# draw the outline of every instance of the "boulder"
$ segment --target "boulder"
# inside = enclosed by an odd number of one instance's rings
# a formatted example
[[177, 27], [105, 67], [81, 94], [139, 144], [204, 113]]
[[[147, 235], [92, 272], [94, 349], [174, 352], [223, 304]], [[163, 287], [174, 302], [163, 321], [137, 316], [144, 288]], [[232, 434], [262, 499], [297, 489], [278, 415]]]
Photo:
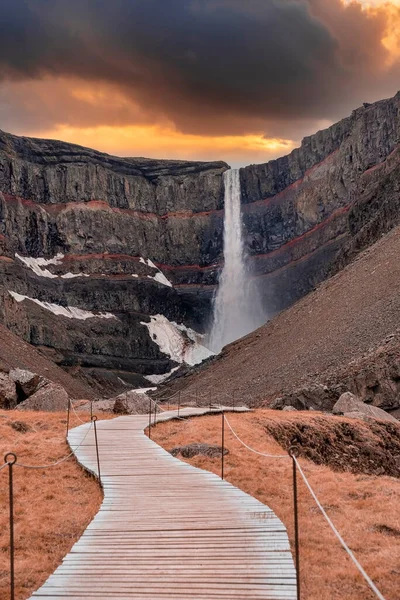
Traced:
[[[170, 453], [174, 456], [180, 455], [185, 458], [191, 458], [195, 456], [200, 455], [206, 456], [210, 458], [217, 458], [221, 457], [222, 451], [222, 447], [220, 446], [203, 443], [194, 443], [184, 446], [179, 446], [172, 449]], [[229, 450], [225, 448], [224, 451], [224, 455], [228, 454]]]
[[291, 406], [285, 406], [282, 410], [286, 412], [293, 411], [297, 411], [297, 409], [295, 407]]
[[17, 404], [17, 393], [15, 384], [6, 373], [0, 372], [0, 409], [13, 409]]
[[35, 393], [42, 382], [44, 382], [43, 378], [39, 375], [30, 371], [22, 369], [17, 368], [10, 370], [9, 375], [10, 379], [16, 384], [17, 391], [19, 398], [23, 400]]
[[[114, 399], [113, 412], [117, 414], [147, 414], [149, 410], [150, 397], [145, 393], [138, 393], [133, 390], [122, 394], [121, 394]], [[154, 411], [154, 403], [152, 403], [152, 411]]]
[[361, 401], [354, 394], [347, 392], [342, 395], [333, 407], [333, 414], [338, 415], [343, 415], [352, 418], [361, 418], [363, 419], [370, 418], [394, 422], [398, 423], [399, 421], [394, 417], [385, 411], [377, 407], [365, 404]]
[[61, 386], [55, 383], [49, 382], [28, 398], [17, 406], [17, 410], [25, 410], [50, 411], [63, 411], [67, 409], [69, 397], [65, 389]]

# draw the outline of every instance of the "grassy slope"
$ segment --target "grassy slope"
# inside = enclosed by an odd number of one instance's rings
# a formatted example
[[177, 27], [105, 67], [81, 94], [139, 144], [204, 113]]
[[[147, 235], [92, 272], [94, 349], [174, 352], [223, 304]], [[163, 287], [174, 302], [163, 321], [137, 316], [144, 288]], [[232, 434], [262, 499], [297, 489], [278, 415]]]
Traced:
[[400, 227], [392, 231], [363, 253], [350, 265], [257, 331], [226, 347], [218, 360], [191, 376], [166, 385], [162, 391], [165, 396], [185, 386], [182, 399], [194, 396], [197, 390], [207, 404], [209, 395], [220, 396], [224, 393], [233, 394], [248, 404], [260, 404], [264, 401], [303, 384], [312, 383], [325, 374], [329, 374], [378, 345], [384, 338], [398, 329], [400, 309]]
[[[72, 458], [54, 468], [45, 470], [27, 470], [19, 468], [14, 468], [15, 498], [16, 583], [16, 599], [21, 600], [29, 597], [33, 591], [39, 587], [55, 569], [97, 512], [101, 502], [102, 496], [99, 486]], [[65, 441], [66, 413], [51, 413], [8, 411], [0, 411], [0, 455], [2, 464], [4, 454], [9, 451], [16, 451], [19, 461], [28, 464], [47, 464], [66, 456], [70, 451]], [[9, 598], [8, 476], [7, 468], [0, 471], [0, 600]], [[30, 427], [30, 431], [21, 434], [10, 426], [17, 421], [22, 421]], [[79, 424], [72, 414], [71, 425], [75, 426]], [[82, 414], [82, 419], [89, 416]]]
[[[328, 513], [361, 563], [386, 597], [393, 600], [398, 597], [398, 584], [400, 576], [400, 520], [398, 508], [400, 481], [391, 477], [335, 472], [328, 467], [300, 459], [306, 474]], [[373, 600], [375, 596], [366, 585], [333, 535], [302, 482], [300, 487], [301, 571], [304, 600]], [[293, 526], [291, 474], [291, 462], [284, 460], [263, 458], [248, 451], [226, 430], [226, 445], [230, 452], [225, 458], [225, 471], [227, 480], [271, 507], [286, 525], [293, 542]], [[284, 413], [260, 410], [250, 414], [228, 416], [229, 421], [242, 439], [258, 450], [269, 453], [282, 453], [282, 449], [266, 431], [267, 422], [279, 428], [289, 424], [309, 424], [311, 419], [325, 419], [325, 434], [329, 435], [332, 423], [347, 422], [365, 432], [365, 424], [347, 419], [326, 417], [317, 413]], [[221, 444], [221, 416], [210, 416], [201, 418], [158, 425], [152, 434], [152, 438], [167, 449], [195, 442]], [[196, 466], [220, 474], [220, 459], [198, 456], [186, 461]]]

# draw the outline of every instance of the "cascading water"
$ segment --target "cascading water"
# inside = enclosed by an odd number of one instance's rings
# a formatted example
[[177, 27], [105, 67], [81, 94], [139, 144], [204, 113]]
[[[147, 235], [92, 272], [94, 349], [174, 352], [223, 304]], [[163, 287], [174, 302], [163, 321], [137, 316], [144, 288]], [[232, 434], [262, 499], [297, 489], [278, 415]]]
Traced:
[[262, 309], [256, 284], [252, 281], [246, 265], [246, 259], [244, 249], [241, 213], [241, 199], [240, 174], [238, 169], [232, 169], [224, 172], [225, 198], [224, 239], [224, 266], [222, 271], [216, 296], [214, 300], [213, 324], [209, 340], [209, 346], [212, 351], [218, 353], [227, 344], [249, 333], [265, 322], [266, 317]]

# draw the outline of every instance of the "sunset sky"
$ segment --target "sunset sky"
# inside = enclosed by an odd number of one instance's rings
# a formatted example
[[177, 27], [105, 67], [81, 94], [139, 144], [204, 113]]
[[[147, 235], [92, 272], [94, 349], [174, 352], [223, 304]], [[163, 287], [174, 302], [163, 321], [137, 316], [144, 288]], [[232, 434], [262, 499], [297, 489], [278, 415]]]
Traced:
[[235, 166], [268, 160], [289, 152], [303, 137], [329, 125], [363, 103], [394, 95], [400, 88], [400, 0], [375, 0], [350, 2], [339, 0], [1, 0], [0, 43], [0, 129], [20, 135], [61, 139], [119, 155], [208, 160], [222, 159]]

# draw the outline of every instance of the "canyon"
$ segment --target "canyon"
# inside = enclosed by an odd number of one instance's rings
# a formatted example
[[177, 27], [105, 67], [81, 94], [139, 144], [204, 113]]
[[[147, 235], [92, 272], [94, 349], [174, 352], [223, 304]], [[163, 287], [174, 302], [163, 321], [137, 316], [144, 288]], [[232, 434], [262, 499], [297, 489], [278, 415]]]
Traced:
[[[45, 356], [102, 395], [148, 385], [151, 377], [161, 377], [185, 363], [191, 365], [208, 356], [203, 336], [210, 327], [213, 298], [223, 262], [224, 189], [223, 174], [230, 167], [224, 162], [205, 163], [116, 157], [58, 141], [23, 138], [0, 132], [0, 322], [11, 332], [36, 347]], [[361, 107], [337, 124], [303, 140], [301, 147], [284, 158], [240, 169], [243, 236], [249, 266], [266, 314], [271, 317], [292, 305], [327, 278], [349, 264], [357, 254], [399, 223], [400, 93], [393, 98]]]

